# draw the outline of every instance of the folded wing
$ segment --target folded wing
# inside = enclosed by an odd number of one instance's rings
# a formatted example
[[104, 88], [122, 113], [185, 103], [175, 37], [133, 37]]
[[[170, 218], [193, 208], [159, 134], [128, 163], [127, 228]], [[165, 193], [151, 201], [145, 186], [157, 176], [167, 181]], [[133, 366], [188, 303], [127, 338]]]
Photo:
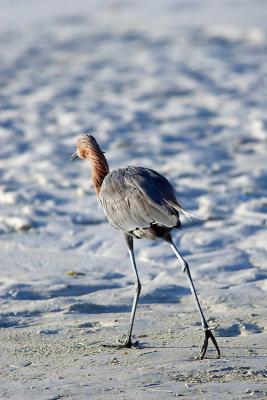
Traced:
[[140, 167], [129, 167], [116, 170], [107, 175], [102, 184], [99, 196], [101, 204], [108, 219], [112, 226], [125, 232], [131, 232], [137, 229], [148, 228], [153, 224], [171, 228], [177, 226], [179, 219], [179, 211], [181, 207], [175, 196], [174, 190], [168, 180], [155, 171]]

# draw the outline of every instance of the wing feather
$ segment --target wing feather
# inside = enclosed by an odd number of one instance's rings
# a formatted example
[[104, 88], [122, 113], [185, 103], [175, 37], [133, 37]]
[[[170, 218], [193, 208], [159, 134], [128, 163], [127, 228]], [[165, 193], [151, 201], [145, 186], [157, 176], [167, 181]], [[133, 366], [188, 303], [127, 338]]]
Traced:
[[156, 172], [145, 168], [137, 167], [128, 167], [126, 168], [113, 171], [106, 176], [102, 184], [99, 196], [100, 201], [106, 215], [111, 225], [118, 229], [129, 232], [142, 228], [149, 228], [152, 224], [156, 224], [168, 227], [175, 227], [179, 218], [179, 213], [177, 209], [171, 205], [172, 203], [178, 207], [180, 206], [176, 199], [174, 191], [168, 180]]

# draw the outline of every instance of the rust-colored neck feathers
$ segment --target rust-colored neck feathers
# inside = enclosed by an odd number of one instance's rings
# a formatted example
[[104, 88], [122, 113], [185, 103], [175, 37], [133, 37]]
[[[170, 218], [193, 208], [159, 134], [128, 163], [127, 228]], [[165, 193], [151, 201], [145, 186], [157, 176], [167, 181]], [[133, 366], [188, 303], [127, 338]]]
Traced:
[[99, 146], [93, 136], [89, 135], [83, 135], [77, 142], [77, 146], [79, 157], [83, 159], [87, 159], [91, 162], [92, 170], [92, 179], [95, 190], [98, 195], [103, 181], [105, 177], [109, 172], [109, 167], [105, 157]]

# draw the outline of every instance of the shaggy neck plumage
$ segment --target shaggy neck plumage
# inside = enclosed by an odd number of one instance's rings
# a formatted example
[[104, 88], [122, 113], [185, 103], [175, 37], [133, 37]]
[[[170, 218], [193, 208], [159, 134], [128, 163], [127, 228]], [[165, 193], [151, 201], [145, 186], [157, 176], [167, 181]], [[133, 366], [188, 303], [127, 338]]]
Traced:
[[95, 145], [90, 147], [87, 158], [91, 162], [92, 172], [92, 179], [93, 185], [97, 194], [99, 194], [100, 189], [103, 181], [105, 177], [109, 172], [109, 167], [105, 157], [103, 153], [100, 149], [96, 142]]

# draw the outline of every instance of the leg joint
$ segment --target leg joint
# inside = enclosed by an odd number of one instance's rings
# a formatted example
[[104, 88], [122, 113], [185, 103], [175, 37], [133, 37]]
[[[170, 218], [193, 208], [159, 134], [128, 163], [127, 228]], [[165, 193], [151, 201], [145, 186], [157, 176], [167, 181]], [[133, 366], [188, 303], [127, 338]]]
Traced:
[[140, 281], [138, 280], [135, 285], [136, 292], [139, 294], [140, 294], [142, 286], [141, 285]]
[[184, 273], [189, 271], [189, 266], [187, 262], [185, 261], [184, 260], [182, 268], [182, 272]]

